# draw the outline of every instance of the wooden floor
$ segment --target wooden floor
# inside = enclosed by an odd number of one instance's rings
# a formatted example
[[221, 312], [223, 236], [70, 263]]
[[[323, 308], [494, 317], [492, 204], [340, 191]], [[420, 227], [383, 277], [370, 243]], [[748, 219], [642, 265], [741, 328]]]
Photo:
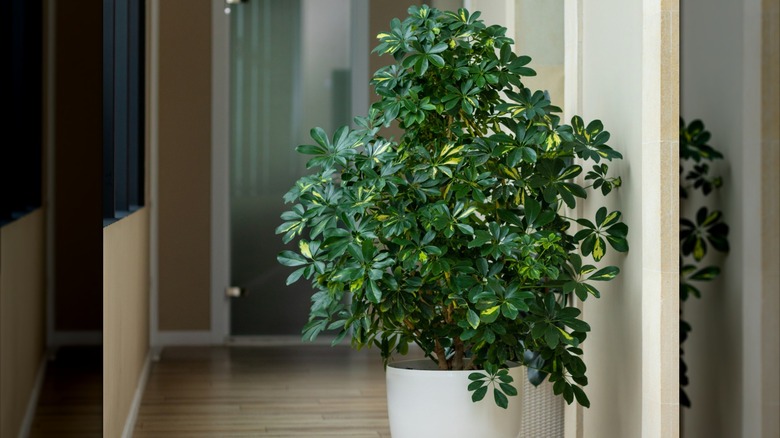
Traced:
[[353, 437], [390, 438], [387, 418], [384, 373], [377, 350], [355, 352], [349, 348], [306, 345], [294, 347], [190, 347], [165, 348], [161, 360], [153, 365], [138, 417], [134, 437]]
[[29, 437], [34, 438], [86, 438], [102, 436], [102, 347], [63, 347], [58, 350], [55, 358], [47, 363], [47, 367]]

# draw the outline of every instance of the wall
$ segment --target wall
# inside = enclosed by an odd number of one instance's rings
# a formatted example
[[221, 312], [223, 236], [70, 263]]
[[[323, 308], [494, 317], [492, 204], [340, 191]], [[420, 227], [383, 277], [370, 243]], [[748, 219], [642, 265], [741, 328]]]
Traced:
[[[639, 436], [641, 420], [641, 288], [641, 253], [644, 245], [641, 239], [641, 167], [637, 161], [641, 139], [641, 34], [631, 30], [641, 26], [641, 5], [637, 3], [611, 2], [600, 1], [596, 3], [585, 2], [583, 10], [583, 57], [582, 114], [585, 119], [600, 118], [612, 135], [611, 146], [622, 153], [626, 159], [622, 164], [609, 166], [611, 170], [622, 177], [625, 183], [609, 201], [610, 208], [620, 208], [629, 227], [630, 251], [626, 257], [614, 255], [605, 261], [609, 263], [621, 262], [621, 275], [607, 287], [600, 288], [603, 297], [596, 301], [587, 301], [584, 306], [584, 318], [591, 323], [592, 331], [584, 347], [589, 376], [588, 392], [591, 402], [591, 408], [583, 412], [584, 436]], [[598, 65], [610, 64], [612, 53], [621, 53], [621, 68], [599, 69]], [[602, 33], [597, 30], [615, 26], [614, 32]], [[611, 34], [621, 34], [620, 39], [613, 38]]]
[[[602, 262], [620, 265], [621, 273], [616, 280], [600, 288], [603, 298], [584, 303], [584, 318], [591, 323], [592, 332], [584, 346], [589, 378], [588, 392], [592, 408], [582, 410], [581, 437], [670, 437], [678, 434], [677, 399], [678, 360], [676, 344], [666, 341], [678, 337], [677, 232], [677, 78], [676, 3], [672, 1], [625, 2], [618, 0], [582, 1], [582, 46], [581, 109], [585, 120], [600, 118], [611, 135], [610, 145], [624, 154], [624, 161], [609, 166], [625, 183], [607, 202], [609, 209], [619, 209], [629, 227], [630, 252], [626, 255], [613, 254]], [[598, 206], [586, 201], [584, 210], [586, 217], [594, 213]]]
[[552, 2], [544, 0], [524, 0], [515, 2], [514, 35], [509, 35], [514, 38], [516, 44], [515, 53], [531, 56], [532, 60], [530, 66], [537, 72], [537, 76], [524, 78], [523, 82], [529, 88], [549, 91], [552, 103], [563, 108], [565, 99], [564, 86], [564, 2]]
[[158, 190], [156, 202], [158, 230], [158, 327], [160, 331], [210, 330], [210, 259], [211, 171], [211, 2], [207, 0], [167, 0], [159, 2], [158, 94]]
[[778, 320], [780, 309], [778, 302], [779, 230], [778, 133], [780, 129], [780, 100], [778, 96], [778, 43], [778, 1], [745, 0], [737, 2], [689, 0], [683, 3], [682, 42], [682, 114], [687, 120], [702, 119], [712, 134], [711, 144], [722, 152], [725, 158], [715, 167], [724, 177], [724, 186], [716, 199], [730, 227], [731, 250], [726, 259], [721, 277], [703, 291], [703, 298], [687, 303], [684, 313], [694, 329], [685, 345], [689, 367], [691, 409], [684, 412], [684, 431], [686, 436], [779, 436], [778, 420], [780, 384], [778, 380]]
[[142, 376], [149, 349], [149, 208], [142, 208], [131, 215], [103, 229], [103, 311], [104, 329], [103, 388], [103, 436], [121, 437], [139, 381], [143, 383]]
[[41, 208], [18, 220], [0, 228], [0, 437], [15, 437], [19, 432], [45, 350], [45, 325], [44, 214]]
[[[145, 194], [146, 206], [102, 229], [102, 249], [103, 387], [103, 417], [102, 422], [103, 436], [118, 437], [130, 436], [145, 385], [150, 365], [151, 297], [151, 213], [155, 205], [151, 195], [152, 178], [151, 135], [154, 125], [151, 87], [148, 79], [146, 84], [145, 183]], [[152, 17], [147, 0], [146, 74], [148, 78], [152, 67], [150, 60], [150, 32]]]

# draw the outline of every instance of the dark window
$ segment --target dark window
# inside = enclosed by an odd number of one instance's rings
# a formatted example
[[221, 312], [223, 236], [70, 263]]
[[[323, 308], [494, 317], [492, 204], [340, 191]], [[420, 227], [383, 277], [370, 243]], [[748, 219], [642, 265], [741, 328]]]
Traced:
[[144, 0], [103, 0], [103, 213], [104, 225], [117, 220], [144, 205], [144, 46]]
[[42, 172], [42, 2], [25, 0], [0, 1], [0, 26], [2, 34], [1, 58], [5, 60], [0, 79], [2, 93], [0, 100], [5, 108], [2, 133], [3, 139], [0, 143], [0, 226], [12, 221], [41, 206]]

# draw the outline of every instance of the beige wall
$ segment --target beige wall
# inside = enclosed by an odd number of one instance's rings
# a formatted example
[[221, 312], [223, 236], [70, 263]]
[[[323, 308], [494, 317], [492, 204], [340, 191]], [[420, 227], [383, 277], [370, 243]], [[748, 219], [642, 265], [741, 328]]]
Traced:
[[17, 437], [45, 350], [45, 295], [44, 214], [41, 208], [18, 220], [0, 228], [0, 437]]
[[210, 303], [211, 127], [211, 3], [207, 0], [166, 0], [159, 3], [159, 14], [158, 143], [158, 196], [156, 204], [158, 219], [159, 330], [210, 330]]
[[[145, 183], [147, 205], [128, 216], [102, 229], [102, 294], [103, 342], [103, 437], [123, 437], [133, 408], [133, 403], [141, 403], [135, 397], [140, 385], [145, 384], [145, 373], [149, 364], [151, 317], [150, 289], [151, 285], [150, 245], [151, 235], [151, 176], [150, 133], [151, 118], [149, 85], [147, 80], [147, 111]], [[147, 76], [150, 68], [149, 55], [149, 38], [147, 38]], [[147, 35], [149, 35], [150, 22], [147, 1]]]
[[54, 329], [58, 331], [102, 330], [102, 263], [101, 259], [102, 239], [101, 227], [102, 111], [102, 4], [100, 0], [83, 0], [76, 5], [66, 2], [57, 2], [54, 27], [54, 90], [53, 132], [54, 136], [53, 232], [54, 246], [54, 280], [55, 302]]
[[103, 308], [104, 330], [103, 389], [103, 436], [112, 437], [121, 436], [142, 371], [146, 362], [149, 349], [149, 219], [148, 208], [142, 208], [131, 215], [103, 229]]
[[[778, 276], [780, 237], [778, 160], [780, 119], [778, 36], [778, 0], [709, 1], [691, 0], [683, 3], [682, 44], [682, 115], [689, 120], [700, 118], [712, 133], [711, 144], [723, 152], [726, 159], [716, 165], [726, 181], [715, 201], [723, 211], [730, 230], [731, 251], [726, 259], [722, 276], [703, 291], [703, 299], [690, 301], [683, 311], [694, 329], [685, 345], [691, 383], [688, 391], [693, 407], [684, 413], [685, 436], [726, 436], [775, 437], [779, 435], [780, 389], [778, 354], [778, 320], [780, 313]], [[729, 111], [722, 107], [723, 101], [731, 103]]]
[[[600, 118], [612, 135], [610, 144], [625, 155], [622, 162], [610, 165], [610, 170], [622, 176], [625, 185], [608, 201], [609, 207], [621, 210], [629, 227], [630, 252], [626, 255], [613, 254], [606, 262], [619, 264], [622, 272], [616, 280], [601, 288], [602, 298], [585, 302], [584, 316], [591, 324], [592, 332], [584, 346], [589, 378], [588, 392], [592, 408], [583, 410], [581, 432], [584, 437], [672, 437], [678, 432], [677, 397], [678, 359], [676, 346], [678, 301], [677, 268], [677, 78], [676, 3], [655, 1], [629, 2], [618, 0], [582, 1], [582, 105], [584, 119]], [[599, 206], [586, 202], [585, 215], [592, 215]]]

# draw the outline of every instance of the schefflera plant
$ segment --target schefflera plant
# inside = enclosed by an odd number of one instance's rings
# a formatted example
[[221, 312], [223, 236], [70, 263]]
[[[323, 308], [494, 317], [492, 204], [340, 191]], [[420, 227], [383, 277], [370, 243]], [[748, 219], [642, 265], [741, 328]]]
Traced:
[[[405, 354], [413, 342], [443, 370], [478, 370], [471, 374], [472, 400], [480, 401], [492, 387], [494, 401], [503, 408], [517, 391], [505, 368], [509, 360], [527, 365], [530, 379], [536, 385], [549, 378], [555, 393], [589, 407], [583, 388], [588, 382], [580, 346], [590, 329], [571, 298], [600, 297], [594, 282], [612, 280], [620, 270], [615, 266], [595, 267], [587, 259], [602, 260], [609, 246], [620, 252], [628, 251], [627, 231], [620, 212], [601, 207], [592, 219], [567, 216], [590, 191], [605, 196], [622, 181], [607, 175], [607, 162], [623, 156], [606, 144], [610, 136], [597, 119], [586, 125], [579, 116], [563, 125], [546, 92], [527, 89], [522, 78], [536, 75], [529, 65], [531, 58], [514, 54], [505, 28], [478, 20], [480, 12], [444, 12], [424, 6], [412, 6], [405, 20], [392, 19], [390, 32], [379, 34], [376, 52], [394, 57], [396, 63], [378, 70], [371, 81], [380, 98], [365, 117], [355, 119], [358, 129], [339, 128], [331, 138], [319, 127], [310, 131], [315, 144], [298, 146], [298, 152], [312, 156], [307, 166], [315, 172], [300, 179], [284, 198], [292, 207], [277, 230], [286, 243], [298, 239], [298, 251], [286, 250], [277, 257], [281, 264], [297, 268], [288, 278], [288, 284], [305, 277], [314, 287], [309, 323], [303, 328], [303, 339], [312, 340], [325, 330], [337, 331], [334, 344], [350, 335], [352, 347], [377, 346], [386, 363], [394, 353]], [[379, 129], [396, 121], [404, 133], [398, 140], [384, 138]], [[584, 169], [574, 161], [593, 162], [582, 183], [578, 179]]]

